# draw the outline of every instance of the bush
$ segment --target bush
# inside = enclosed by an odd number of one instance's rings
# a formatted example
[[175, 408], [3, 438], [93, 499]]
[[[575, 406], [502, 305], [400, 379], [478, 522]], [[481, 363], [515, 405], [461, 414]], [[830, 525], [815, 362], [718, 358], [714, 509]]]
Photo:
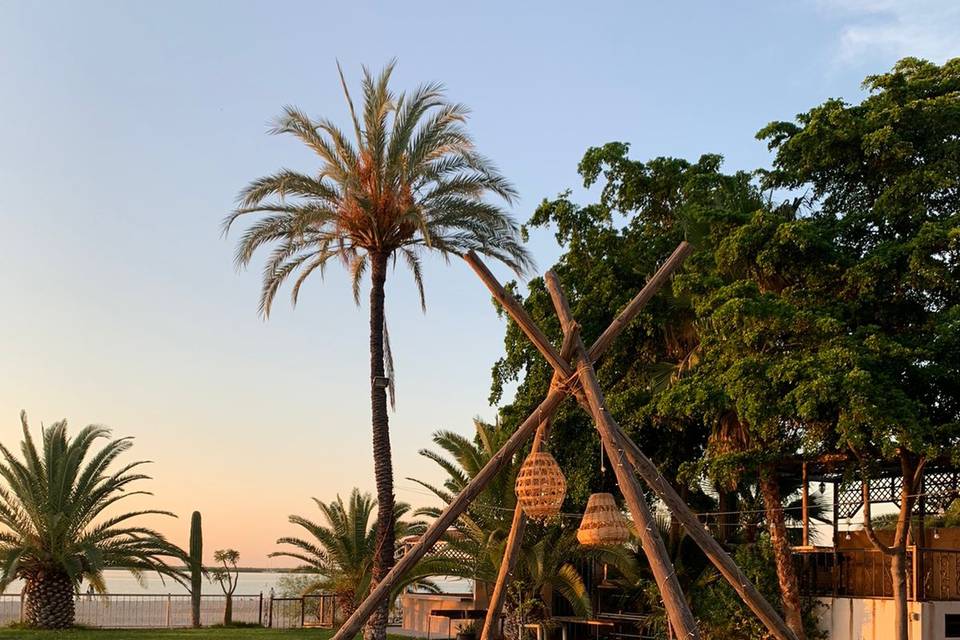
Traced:
[[[692, 603], [694, 616], [699, 620], [703, 640], [726, 640], [733, 638], [748, 640], [765, 640], [769, 635], [762, 623], [741, 601], [739, 596], [712, 566], [695, 582], [688, 595]], [[782, 609], [773, 551], [768, 538], [764, 537], [754, 544], [741, 544], [733, 555], [735, 562], [745, 575], [782, 616]], [[808, 640], [825, 639], [827, 635], [817, 627], [816, 611], [817, 602], [811, 598], [803, 602]]]

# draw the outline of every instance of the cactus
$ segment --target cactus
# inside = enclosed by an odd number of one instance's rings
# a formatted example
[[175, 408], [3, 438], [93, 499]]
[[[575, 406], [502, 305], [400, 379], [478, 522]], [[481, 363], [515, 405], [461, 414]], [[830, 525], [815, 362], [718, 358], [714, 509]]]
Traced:
[[202, 559], [202, 540], [201, 515], [198, 510], [192, 513], [189, 546], [191, 585], [191, 611], [193, 627], [200, 627], [200, 612], [203, 568]]

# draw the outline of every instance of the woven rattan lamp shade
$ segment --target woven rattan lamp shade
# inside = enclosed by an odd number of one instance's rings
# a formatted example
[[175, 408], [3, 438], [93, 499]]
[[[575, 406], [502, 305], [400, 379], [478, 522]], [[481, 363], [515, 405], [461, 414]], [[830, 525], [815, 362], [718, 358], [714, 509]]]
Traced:
[[565, 497], [566, 485], [565, 478], [558, 464], [551, 454], [544, 452], [536, 452], [530, 454], [521, 466], [516, 479], [515, 492], [525, 514], [532, 519], [545, 519], [558, 515]]
[[585, 513], [577, 533], [577, 539], [583, 546], [613, 546], [626, 543], [630, 538], [629, 522], [624, 516], [616, 504], [614, 497], [608, 493], [597, 493], [591, 495], [588, 501]]

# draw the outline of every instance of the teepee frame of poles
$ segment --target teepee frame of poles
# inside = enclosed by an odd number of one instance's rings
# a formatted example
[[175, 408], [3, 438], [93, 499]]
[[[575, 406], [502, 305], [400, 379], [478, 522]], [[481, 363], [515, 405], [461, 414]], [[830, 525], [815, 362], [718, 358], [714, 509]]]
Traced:
[[[678, 638], [700, 639], [699, 632], [643, 493], [641, 478], [681, 524], [739, 596], [777, 640], [797, 640], [778, 613], [759, 592], [664, 477], [610, 415], [593, 366], [650, 299], [662, 288], [693, 250], [690, 244], [682, 242], [639, 292], [617, 316], [589, 349], [584, 345], [557, 276], [550, 270], [544, 277], [564, 335], [559, 352], [516, 300], [498, 281], [473, 251], [463, 257], [497, 300], [555, 371], [547, 396], [498, 451], [451, 502], [342, 625], [332, 640], [351, 640], [404, 574], [413, 568], [469, 506], [496, 474], [501, 471], [534, 433], [533, 451], [539, 450], [552, 414], [566, 397], [573, 397], [592, 417], [630, 513], [665, 606], [670, 624]], [[481, 640], [495, 639], [507, 582], [518, 556], [526, 519], [519, 503], [514, 512], [511, 528], [484, 623]]]

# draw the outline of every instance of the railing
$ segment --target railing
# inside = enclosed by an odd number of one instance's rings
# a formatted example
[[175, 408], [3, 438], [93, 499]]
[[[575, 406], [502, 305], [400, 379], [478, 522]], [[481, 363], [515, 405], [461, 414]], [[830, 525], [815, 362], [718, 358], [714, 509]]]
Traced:
[[960, 601], [960, 550], [952, 549], [937, 549], [925, 548], [921, 550], [923, 580], [918, 587], [925, 600]]
[[[874, 549], [818, 549], [794, 553], [794, 561], [797, 568], [801, 591], [804, 595], [813, 596], [880, 598], [892, 597], [893, 589], [889, 557]], [[907, 589], [910, 600], [915, 599], [914, 566], [914, 552], [908, 549], [907, 558]]]
[[338, 610], [336, 598], [333, 594], [313, 594], [300, 597], [275, 597], [268, 600], [266, 604], [267, 610], [263, 624], [268, 627], [284, 629], [289, 628], [315, 627], [332, 628], [344, 620], [343, 611]]
[[[75, 597], [76, 625], [104, 628], [175, 628], [190, 627], [192, 623], [191, 608], [191, 596], [187, 594], [108, 594], [104, 595], [79, 595]], [[252, 595], [233, 595], [232, 621], [236, 623], [263, 624], [266, 604], [262, 594]], [[201, 599], [201, 624], [205, 626], [222, 624], [226, 600], [223, 595], [204, 595]], [[1, 594], [0, 599], [0, 626], [23, 621], [23, 601], [20, 594]]]
[[[890, 571], [890, 558], [876, 549], [802, 549], [794, 553], [794, 561], [797, 568], [801, 591], [804, 595], [815, 596], [882, 598], [892, 597], [892, 579]], [[909, 600], [960, 601], [960, 550], [907, 547], [907, 587]]]

